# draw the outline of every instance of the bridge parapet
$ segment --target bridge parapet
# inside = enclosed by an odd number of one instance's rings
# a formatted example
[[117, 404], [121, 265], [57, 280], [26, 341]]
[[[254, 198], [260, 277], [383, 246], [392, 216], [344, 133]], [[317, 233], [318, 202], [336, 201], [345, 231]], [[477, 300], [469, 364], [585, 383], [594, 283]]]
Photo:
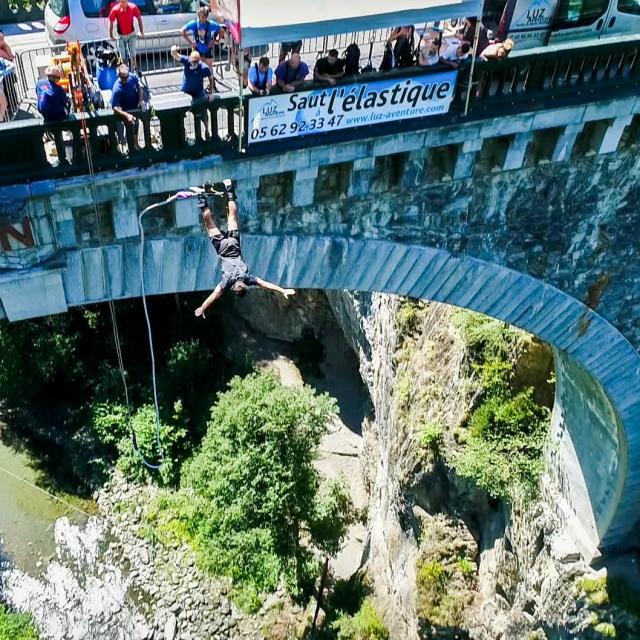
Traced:
[[[640, 110], [637, 98], [640, 86], [640, 43], [636, 38], [621, 37], [587, 47], [548, 47], [501, 61], [477, 62], [470, 81], [471, 67], [462, 67], [458, 72], [453, 100], [446, 113], [410, 119], [370, 124], [337, 131], [278, 139], [263, 143], [247, 140], [249, 106], [253, 98], [245, 98], [241, 116], [237, 96], [223, 96], [206, 106], [197, 108], [195, 114], [210, 123], [210, 133], [205, 137], [189, 105], [160, 107], [156, 111], [139, 113], [142, 130], [139, 150], [134, 143], [132, 131], [128, 130], [128, 152], [122, 152], [117, 143], [117, 119], [110, 111], [102, 110], [88, 116], [84, 122], [76, 115], [63, 122], [44, 125], [41, 121], [22, 120], [0, 126], [0, 145], [13, 151], [0, 157], [0, 184], [86, 174], [90, 171], [84, 139], [88, 141], [94, 171], [111, 171], [216, 154], [228, 159], [277, 153], [290, 150], [430, 129], [453, 125], [463, 133], [442, 144], [465, 142], [463, 125], [510, 116], [536, 113], [538, 118], [532, 130], [574, 125], [574, 116], [557, 119], [555, 113], [562, 108], [587, 109], [582, 122], [600, 121], [602, 152], [614, 151], [621, 131]], [[345, 89], [383, 79], [423, 79], [443, 70], [412, 68], [383, 74], [373, 73], [343, 79], [338, 86]], [[508, 119], [511, 130], [493, 124], [502, 134], [521, 133], [515, 119]], [[571, 133], [564, 131], [563, 146], [571, 148]], [[562, 160], [566, 154], [559, 147], [555, 159]], [[509, 160], [517, 167], [517, 155]], [[521, 146], [527, 142], [520, 136]]]

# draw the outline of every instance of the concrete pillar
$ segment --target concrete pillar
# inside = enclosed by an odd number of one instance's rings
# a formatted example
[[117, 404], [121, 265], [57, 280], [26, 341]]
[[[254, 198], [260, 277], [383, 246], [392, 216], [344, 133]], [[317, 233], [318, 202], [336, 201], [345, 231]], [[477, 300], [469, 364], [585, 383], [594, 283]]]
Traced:
[[137, 219], [136, 207], [132, 205], [131, 199], [126, 199], [122, 197], [112, 200], [113, 227], [115, 239], [119, 239], [136, 236], [139, 234]]
[[484, 140], [481, 138], [476, 138], [464, 142], [458, 154], [455, 164], [453, 176], [454, 181], [468, 178], [472, 177], [476, 156], [482, 147]]
[[318, 166], [313, 166], [308, 168], [298, 169], [296, 172], [293, 186], [292, 203], [294, 207], [303, 206], [309, 206], [314, 203], [315, 189], [315, 183], [318, 173]]
[[567, 125], [563, 133], [559, 137], [554, 149], [551, 160], [554, 162], [561, 162], [570, 158], [577, 137], [581, 132], [584, 126], [584, 123], [579, 123], [577, 124]]
[[615, 118], [605, 130], [601, 140], [596, 148], [598, 154], [605, 154], [612, 153], [616, 151], [624, 129], [632, 122], [633, 115], [627, 115]]
[[354, 160], [351, 174], [351, 178], [348, 190], [348, 196], [361, 196], [369, 193], [375, 166], [375, 157], [369, 157], [365, 158]]
[[527, 149], [533, 137], [533, 133], [530, 131], [517, 133], [509, 145], [503, 166], [503, 170], [507, 171], [512, 170], [520, 169], [523, 165]]
[[257, 216], [257, 206], [259, 181], [259, 177], [255, 176], [237, 180], [236, 185], [236, 190], [238, 201], [241, 205], [240, 215], [244, 218], [249, 218]]
[[184, 200], [176, 200], [175, 205], [175, 226], [179, 228], [195, 226], [200, 224], [200, 212], [195, 199], [186, 199]]
[[405, 187], [413, 187], [417, 186], [423, 181], [426, 161], [426, 149], [420, 149], [418, 150], [409, 152], [405, 163], [401, 181], [401, 185]]

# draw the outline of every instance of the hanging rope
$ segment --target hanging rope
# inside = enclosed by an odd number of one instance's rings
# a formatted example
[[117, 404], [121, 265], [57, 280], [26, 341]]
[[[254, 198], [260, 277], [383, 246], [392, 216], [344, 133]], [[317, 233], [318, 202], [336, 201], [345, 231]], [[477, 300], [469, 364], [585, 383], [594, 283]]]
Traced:
[[[142, 219], [149, 211], [166, 205], [176, 200], [192, 198], [206, 191], [201, 187], [190, 187], [189, 190], [180, 191], [164, 200], [146, 207], [138, 216], [138, 226], [140, 239], [139, 260], [139, 272], [141, 287], [141, 294], [147, 330], [151, 362], [152, 388], [156, 422], [156, 445], [159, 453], [160, 465], [151, 464], [139, 453], [144, 464], [151, 469], [159, 469], [164, 461], [164, 454], [161, 439], [161, 430], [160, 413], [157, 392], [157, 380], [152, 328], [147, 304], [144, 271], [144, 254], [145, 234]], [[207, 194], [223, 196], [223, 192], [207, 188]]]

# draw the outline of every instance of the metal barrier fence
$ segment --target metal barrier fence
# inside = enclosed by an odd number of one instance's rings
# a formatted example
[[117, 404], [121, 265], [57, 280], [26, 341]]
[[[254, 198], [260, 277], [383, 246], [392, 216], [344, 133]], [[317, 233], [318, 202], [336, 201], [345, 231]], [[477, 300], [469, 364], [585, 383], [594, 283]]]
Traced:
[[[143, 76], [153, 76], [181, 72], [180, 64], [170, 56], [170, 49], [173, 44], [177, 44], [185, 53], [189, 47], [176, 30], [148, 34], [138, 39], [137, 58]], [[19, 85], [16, 90], [19, 102], [35, 100], [35, 83], [43, 76], [43, 72], [53, 56], [63, 53], [67, 45], [60, 45], [33, 47], [20, 50], [16, 56], [17, 77]], [[99, 70], [97, 54], [99, 47], [116, 49], [116, 43], [103, 40], [85, 41], [80, 44], [92, 75], [97, 78]], [[231, 68], [229, 47], [224, 42], [214, 59], [213, 72], [219, 79]], [[179, 85], [176, 81], [176, 91]]]

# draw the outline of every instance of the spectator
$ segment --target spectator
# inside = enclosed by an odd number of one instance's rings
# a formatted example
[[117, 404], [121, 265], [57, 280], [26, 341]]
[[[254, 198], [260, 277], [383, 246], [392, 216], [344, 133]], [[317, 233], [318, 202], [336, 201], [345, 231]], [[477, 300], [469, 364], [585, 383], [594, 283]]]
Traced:
[[68, 117], [70, 110], [70, 101], [66, 91], [59, 83], [62, 76], [62, 71], [60, 66], [49, 66], [45, 71], [47, 78], [39, 80], [36, 85], [36, 92], [38, 109], [44, 119], [45, 123], [60, 121]]
[[118, 77], [113, 86], [112, 92], [111, 105], [114, 112], [119, 118], [116, 129], [117, 130], [118, 142], [122, 145], [126, 143], [125, 126], [133, 127], [134, 146], [135, 150], [139, 148], [137, 140], [138, 130], [138, 119], [130, 112], [134, 110], [141, 109], [143, 105], [143, 89], [136, 75], [129, 73], [129, 68], [126, 64], [122, 63], [117, 68]]
[[339, 54], [337, 50], [333, 49], [328, 51], [327, 56], [317, 60], [314, 71], [314, 80], [317, 82], [324, 82], [333, 85], [337, 84], [335, 80], [345, 75], [345, 61], [339, 58]]
[[14, 61], [14, 55], [8, 43], [6, 42], [4, 32], [0, 29], [0, 58], [1, 58], [10, 62]]
[[505, 59], [513, 48], [515, 43], [512, 39], [508, 38], [503, 42], [495, 42], [487, 46], [480, 54], [481, 59], [487, 60], [494, 59]]
[[302, 61], [298, 53], [292, 53], [289, 59], [280, 63], [277, 68], [275, 73], [277, 86], [284, 92], [293, 92], [300, 88], [309, 72], [307, 64]]
[[[17, 111], [19, 104], [16, 88], [17, 80], [15, 66], [10, 64], [5, 64], [3, 69], [4, 81], [3, 92], [6, 100], [10, 115]], [[9, 63], [13, 62], [15, 57], [11, 48], [5, 40], [4, 32], [0, 29], [0, 59]]]
[[426, 39], [423, 39], [420, 44], [418, 59], [418, 65], [422, 67], [432, 66], [438, 64], [440, 61], [439, 46], [439, 42], [433, 38]]
[[[171, 55], [174, 59], [182, 64], [184, 69], [181, 91], [191, 96], [193, 100], [200, 100], [212, 94], [213, 86], [212, 72], [206, 64], [201, 61], [200, 55], [196, 50], [192, 51], [188, 57], [180, 54], [176, 45], [173, 45], [171, 49]], [[206, 93], [204, 87], [204, 78], [208, 78], [208, 85]]]
[[269, 58], [265, 56], [259, 59], [259, 62], [249, 69], [248, 74], [248, 86], [251, 92], [255, 95], [263, 96], [269, 94], [271, 90], [273, 82], [273, 74], [272, 70], [269, 66]]
[[297, 40], [299, 41], [283, 42], [281, 43], [279, 55], [279, 64], [283, 62], [289, 53], [293, 54], [294, 53], [298, 54], [301, 52], [302, 44], [302, 40]]
[[197, 18], [186, 23], [181, 29], [180, 34], [200, 55], [209, 68], [213, 69], [214, 47], [219, 36], [221, 28], [216, 22], [208, 19], [209, 12], [209, 8], [205, 6], [200, 6], [197, 14]]
[[118, 4], [113, 7], [109, 14], [109, 39], [114, 41], [113, 29], [114, 23], [116, 23], [118, 36], [117, 45], [118, 51], [123, 61], [127, 62], [137, 69], [138, 67], [136, 60], [136, 44], [137, 36], [134, 26], [134, 18], [138, 23], [140, 36], [144, 36], [143, 22], [139, 8], [134, 4], [129, 4], [127, 0], [118, 0]]
[[[214, 87], [211, 69], [200, 59], [200, 54], [195, 50], [190, 53], [189, 57], [180, 54], [176, 45], [173, 45], [171, 49], [171, 55], [174, 59], [182, 64], [184, 68], [181, 90], [192, 98], [191, 106], [201, 106], [211, 100]], [[207, 110], [203, 109], [195, 116], [205, 125], [205, 136], [208, 137], [207, 118]], [[204, 79], [208, 78], [208, 84], [206, 92], [204, 86]]]
[[386, 44], [389, 46], [394, 40], [395, 42], [393, 49], [393, 67], [398, 68], [412, 66], [414, 63], [414, 25], [397, 27], [392, 30]]
[[445, 50], [443, 52], [441, 44], [440, 56], [443, 63], [450, 67], [457, 68], [460, 62], [466, 59], [470, 56], [471, 46], [468, 42], [460, 40], [456, 38], [446, 38], [442, 41], [445, 46]]

